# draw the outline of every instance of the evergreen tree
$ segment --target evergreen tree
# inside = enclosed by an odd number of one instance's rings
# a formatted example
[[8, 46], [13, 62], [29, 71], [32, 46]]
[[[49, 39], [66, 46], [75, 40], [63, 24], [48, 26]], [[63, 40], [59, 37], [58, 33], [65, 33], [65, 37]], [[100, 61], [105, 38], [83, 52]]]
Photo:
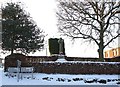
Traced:
[[7, 51], [11, 51], [11, 55], [14, 51], [15, 50], [17, 50], [22, 52], [25, 53], [35, 52], [36, 50], [40, 50], [42, 49], [44, 45], [43, 46], [44, 38], [43, 31], [41, 30], [40, 29], [32, 19], [28, 13], [21, 7], [21, 3], [15, 3], [12, 2], [8, 3], [4, 6], [2, 8], [2, 49], [6, 51], [7, 49]]

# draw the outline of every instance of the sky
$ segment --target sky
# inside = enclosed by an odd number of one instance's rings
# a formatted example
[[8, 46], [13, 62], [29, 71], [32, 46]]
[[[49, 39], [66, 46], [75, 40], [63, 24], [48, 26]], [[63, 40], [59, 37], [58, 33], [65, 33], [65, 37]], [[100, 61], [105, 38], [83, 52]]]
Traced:
[[49, 55], [48, 44], [48, 41], [46, 41], [50, 38], [58, 38], [62, 37], [63, 38], [65, 42], [65, 46], [66, 56], [83, 57], [98, 57], [98, 55], [97, 51], [98, 47], [95, 45], [91, 45], [83, 43], [82, 43], [81, 39], [80, 41], [79, 39], [74, 42], [70, 39], [67, 37], [65, 37], [61, 36], [59, 32], [58, 31], [57, 24], [56, 11], [57, 9], [56, 2], [55, 0], [0, 0], [0, 3], [5, 3], [7, 1], [7, 2], [11, 1], [15, 2], [13, 1], [20, 1], [24, 3], [24, 8], [26, 11], [30, 13], [30, 15], [40, 28], [44, 30], [46, 35], [48, 35], [45, 38], [45, 43], [47, 43], [45, 46], [46, 49], [45, 50], [41, 52], [36, 52], [35, 54], [31, 54], [29, 55], [34, 55], [38, 56], [43, 55]]

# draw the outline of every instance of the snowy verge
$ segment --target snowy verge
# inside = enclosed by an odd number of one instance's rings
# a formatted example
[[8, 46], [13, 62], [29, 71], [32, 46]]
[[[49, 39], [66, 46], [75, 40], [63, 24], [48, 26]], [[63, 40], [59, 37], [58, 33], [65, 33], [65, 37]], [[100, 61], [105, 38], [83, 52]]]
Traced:
[[[2, 71], [4, 70], [0, 69], [0, 75], [2, 75], [1, 77], [2, 77], [2, 85], [116, 85], [120, 84], [120, 78], [119, 78], [120, 76], [116, 75], [96, 75], [98, 74], [92, 75], [80, 75], [82, 74], [77, 75], [61, 74], [48, 74], [38, 73], [34, 73], [34, 77], [32, 80], [31, 75], [32, 74], [23, 74], [23, 79], [18, 82], [17, 83], [17, 78], [15, 74], [12, 74], [10, 78], [8, 77], [6, 72], [4, 72]], [[3, 72], [4, 73], [3, 74], [1, 73]]]

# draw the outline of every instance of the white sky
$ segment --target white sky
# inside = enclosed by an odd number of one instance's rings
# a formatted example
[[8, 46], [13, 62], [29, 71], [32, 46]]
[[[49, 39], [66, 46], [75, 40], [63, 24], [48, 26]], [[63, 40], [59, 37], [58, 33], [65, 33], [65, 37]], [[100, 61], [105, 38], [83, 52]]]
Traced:
[[[44, 30], [46, 34], [48, 34], [47, 38], [46, 36], [46, 41], [48, 38], [59, 37], [60, 37], [60, 34], [59, 35], [58, 30], [56, 24], [57, 24], [56, 11], [57, 7], [56, 9], [56, 4], [55, 0], [0, 0], [0, 4], [2, 2], [8, 1], [6, 2], [11, 1], [19, 1], [24, 2], [25, 5], [24, 6], [26, 11], [30, 13], [31, 17], [33, 17], [33, 20], [36, 21], [37, 25], [42, 29]], [[61, 36], [65, 41], [65, 46], [66, 54], [67, 56], [88, 57], [98, 57], [97, 49], [98, 49], [97, 47], [84, 44], [85, 43], [81, 44], [80, 45], [81, 41], [79, 40], [78, 40], [73, 44], [71, 43], [73, 42], [69, 39], [65, 37], [63, 37]], [[34, 55], [46, 55], [46, 50], [43, 50], [45, 51], [35, 53]]]

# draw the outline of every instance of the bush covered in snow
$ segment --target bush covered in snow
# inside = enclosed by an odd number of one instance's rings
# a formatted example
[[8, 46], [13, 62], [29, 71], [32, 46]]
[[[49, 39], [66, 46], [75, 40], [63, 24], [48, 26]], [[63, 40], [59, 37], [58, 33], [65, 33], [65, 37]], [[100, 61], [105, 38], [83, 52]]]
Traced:
[[40, 63], [33, 63], [34, 68], [35, 66], [35, 70], [36, 72], [45, 73], [54, 73], [69, 74], [120, 74], [120, 70], [119, 66], [120, 68], [120, 63], [115, 62], [117, 63], [103, 62], [62, 62], [64, 63], [58, 62], [42, 62]]

